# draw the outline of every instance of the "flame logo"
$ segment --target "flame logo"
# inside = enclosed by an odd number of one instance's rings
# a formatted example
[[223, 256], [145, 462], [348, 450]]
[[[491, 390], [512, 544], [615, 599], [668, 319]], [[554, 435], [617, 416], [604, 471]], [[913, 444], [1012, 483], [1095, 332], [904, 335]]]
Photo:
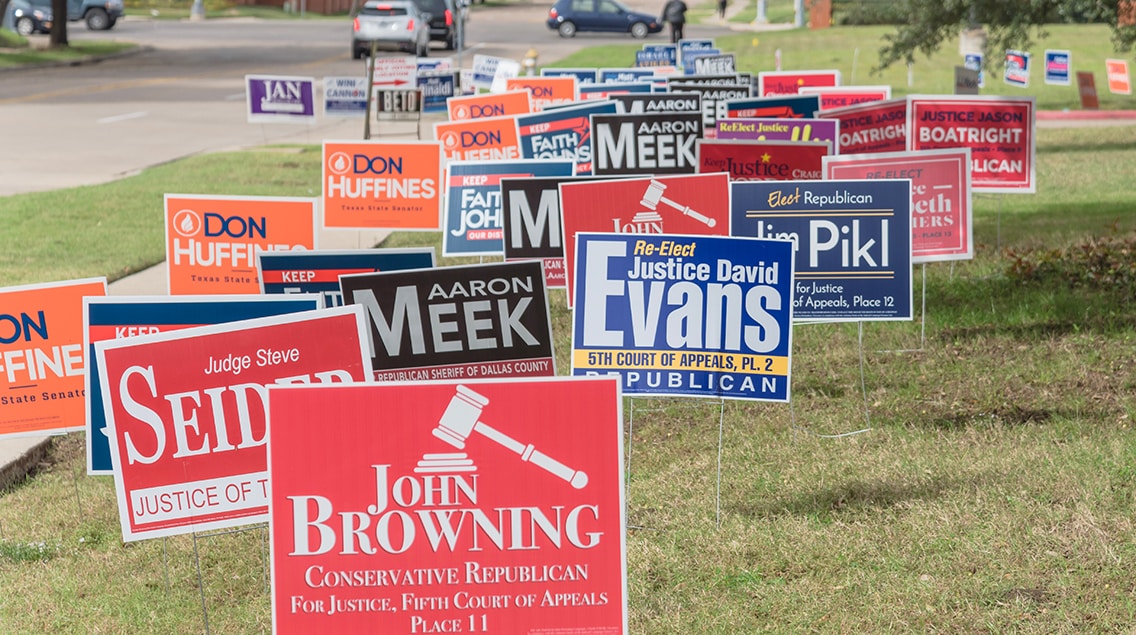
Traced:
[[453, 132], [447, 132], [443, 134], [442, 139], [443, 144], [447, 149], [451, 149], [455, 148], [458, 144], [458, 137], [457, 133]]
[[184, 237], [192, 237], [196, 235], [201, 231], [202, 225], [200, 217], [194, 210], [188, 209], [182, 209], [174, 214], [172, 224], [173, 229], [179, 234]]
[[344, 152], [335, 152], [328, 157], [327, 162], [327, 167], [330, 172], [337, 174], [344, 174], [351, 168], [351, 158]]
[[467, 119], [469, 114], [468, 109], [464, 106], [458, 106], [455, 110], [455, 119], [462, 120]]

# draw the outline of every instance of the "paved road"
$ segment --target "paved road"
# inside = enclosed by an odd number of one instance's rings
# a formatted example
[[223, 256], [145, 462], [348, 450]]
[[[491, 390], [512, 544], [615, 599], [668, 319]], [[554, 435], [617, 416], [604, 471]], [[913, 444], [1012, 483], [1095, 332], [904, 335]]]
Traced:
[[[145, 52], [96, 64], [4, 73], [0, 82], [0, 111], [5, 122], [5, 148], [20, 148], [22, 152], [0, 152], [0, 196], [106, 182], [176, 158], [268, 143], [318, 143], [327, 138], [360, 138], [362, 122], [322, 118], [314, 125], [246, 123], [244, 77], [247, 73], [313, 76], [363, 75], [362, 63], [349, 58], [349, 24], [344, 20], [273, 21], [242, 18], [198, 22], [126, 19], [109, 32], [91, 32], [81, 28], [71, 28], [72, 40], [107, 39], [131, 40], [150, 48]], [[584, 46], [632, 41], [623, 34], [582, 34], [570, 40], [561, 39], [544, 25], [550, 3], [525, 3], [505, 6], [477, 5], [469, 23], [462, 61], [469, 68], [474, 53], [521, 59], [529, 48], [536, 48], [543, 63], [559, 59]], [[453, 55], [436, 47], [430, 55]], [[707, 32], [726, 33], [724, 28], [710, 28]]]

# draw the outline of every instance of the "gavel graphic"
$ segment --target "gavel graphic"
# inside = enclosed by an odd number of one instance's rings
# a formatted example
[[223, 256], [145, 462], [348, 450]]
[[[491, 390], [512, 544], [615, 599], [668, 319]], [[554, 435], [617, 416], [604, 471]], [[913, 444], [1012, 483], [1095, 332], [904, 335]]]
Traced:
[[529, 462], [568, 482], [576, 489], [582, 489], [588, 482], [587, 474], [568, 467], [534, 448], [532, 444], [525, 445], [479, 420], [485, 406], [489, 404], [489, 399], [463, 385], [457, 385], [456, 390], [457, 394], [452, 398], [441, 418], [438, 425], [432, 432], [436, 437], [459, 449], [464, 449], [466, 441], [472, 433], [476, 432], [519, 455], [523, 461]]
[[652, 179], [641, 201], [641, 205], [652, 211], [656, 211], [660, 202], [675, 209], [686, 215], [691, 217], [705, 224], [709, 227], [714, 227], [716, 224], [716, 220], [708, 217], [694, 210], [687, 206], [679, 204], [663, 196], [666, 186], [667, 185], [657, 180]]

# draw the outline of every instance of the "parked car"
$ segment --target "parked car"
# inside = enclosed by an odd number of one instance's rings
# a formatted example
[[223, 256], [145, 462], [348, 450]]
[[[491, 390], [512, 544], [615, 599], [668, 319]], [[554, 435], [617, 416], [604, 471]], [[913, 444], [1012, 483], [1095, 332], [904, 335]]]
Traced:
[[456, 49], [458, 37], [457, 33], [459, 16], [462, 21], [461, 26], [464, 32], [465, 23], [468, 19], [468, 4], [463, 0], [414, 0], [421, 11], [430, 15], [429, 25], [430, 40], [443, 42], [445, 50], [452, 50]]
[[387, 50], [391, 49], [409, 52], [418, 56], [427, 56], [429, 37], [428, 15], [423, 14], [412, 0], [371, 0], [365, 3], [353, 22], [352, 52], [354, 60], [370, 54], [372, 42], [376, 49]]
[[632, 11], [615, 0], [557, 0], [550, 10], [547, 24], [550, 29], [558, 31], [560, 37], [571, 38], [578, 32], [606, 32], [629, 33], [636, 38], [644, 38], [648, 35], [660, 32], [664, 26], [656, 16]]
[[[89, 30], [107, 30], [113, 28], [118, 20], [124, 15], [124, 5], [123, 0], [67, 0], [67, 21], [85, 21]], [[52, 0], [30, 0], [34, 3], [50, 7]]]
[[50, 5], [44, 6], [32, 4], [30, 0], [10, 0], [7, 13], [3, 22], [20, 35], [26, 37], [35, 33], [45, 34], [49, 33], [53, 22], [53, 15]]

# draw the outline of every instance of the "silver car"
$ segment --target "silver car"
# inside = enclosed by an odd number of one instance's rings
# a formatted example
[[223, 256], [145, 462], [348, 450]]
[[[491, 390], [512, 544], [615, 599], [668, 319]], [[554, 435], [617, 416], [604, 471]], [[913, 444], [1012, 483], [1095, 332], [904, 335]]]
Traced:
[[352, 53], [354, 60], [369, 54], [372, 46], [380, 50], [399, 50], [409, 52], [418, 56], [426, 56], [429, 44], [429, 14], [421, 13], [414, 2], [410, 0], [370, 0], [364, 4], [358, 15], [354, 18]]

